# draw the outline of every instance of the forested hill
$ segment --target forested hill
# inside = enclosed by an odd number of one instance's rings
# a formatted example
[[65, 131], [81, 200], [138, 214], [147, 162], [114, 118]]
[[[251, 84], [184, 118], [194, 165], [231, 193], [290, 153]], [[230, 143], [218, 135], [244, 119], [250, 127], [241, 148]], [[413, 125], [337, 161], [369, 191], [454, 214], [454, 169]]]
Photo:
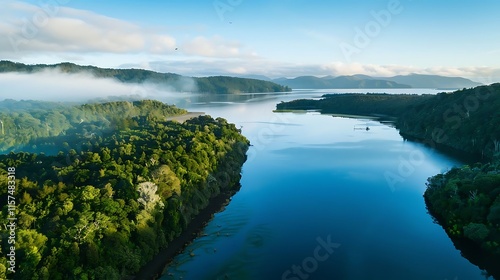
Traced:
[[[0, 102], [0, 106], [8, 104], [8, 109], [0, 111], [0, 153], [19, 150], [28, 151], [53, 151], [57, 152], [60, 145], [76, 135], [90, 137], [97, 132], [124, 129], [134, 124], [133, 117], [145, 117], [149, 119], [165, 120], [170, 116], [185, 114], [186, 110], [177, 108], [158, 101], [148, 100], [130, 102], [126, 101], [111, 102], [99, 104], [98, 103], [74, 106], [65, 105], [61, 103], [30, 101], [18, 101], [9, 100]], [[17, 111], [15, 108], [24, 108]]]
[[[0, 156], [0, 196], [2, 210], [0, 224], [9, 225], [14, 223], [7, 218], [15, 218], [15, 243], [7, 243], [8, 232], [1, 231], [0, 279], [104, 279], [108, 280], [129, 279], [162, 248], [169, 246], [174, 238], [180, 235], [195, 216], [208, 205], [210, 198], [223, 193], [233, 193], [238, 189], [242, 164], [245, 160], [249, 142], [234, 125], [221, 118], [213, 119], [208, 116], [201, 116], [182, 123], [165, 121], [163, 109], [178, 110], [172, 107], [163, 107], [160, 102], [143, 101], [138, 103], [112, 103], [100, 105], [92, 104], [74, 108], [66, 116], [61, 112], [37, 112], [31, 114], [62, 121], [58, 126], [51, 122], [39, 121], [41, 126], [51, 125], [48, 133], [57, 127], [61, 130], [67, 125], [86, 125], [75, 133], [66, 127], [64, 135], [55, 138], [65, 137], [65, 144], [59, 146], [60, 152], [53, 156], [21, 152]], [[15, 274], [9, 273], [10, 265], [6, 259], [11, 250], [15, 245]], [[117, 124], [113, 130], [101, 129], [103, 115]], [[28, 130], [28, 123], [24, 123], [19, 130]], [[120, 115], [121, 119], [111, 119]]]
[[364, 94], [349, 93], [345, 94], [330, 94], [324, 95], [322, 99], [317, 100], [309, 99], [301, 99], [277, 104], [277, 110], [318, 110], [325, 114], [340, 114], [363, 115], [384, 115], [393, 117], [400, 116], [408, 107], [425, 101], [433, 96], [429, 95], [389, 94]]
[[327, 95], [319, 100], [311, 100], [303, 99], [277, 104], [277, 110], [319, 110], [323, 113], [367, 115], [384, 115], [397, 118], [396, 126], [404, 137], [419, 139], [433, 146], [445, 146], [460, 151], [490, 159], [500, 152], [500, 84], [492, 84], [492, 85], [460, 90], [450, 93], [442, 93], [435, 95], [411, 95], [401, 94], [397, 95], [383, 94], [337, 94]]
[[397, 127], [403, 136], [412, 137], [423, 140], [431, 144], [442, 145], [470, 154], [474, 154], [488, 161], [500, 154], [500, 83], [487, 86], [480, 86], [475, 88], [459, 90], [452, 93], [441, 93], [421, 104], [410, 107], [402, 114], [397, 123]]
[[116, 69], [100, 68], [93, 66], [82, 66], [71, 63], [62, 63], [51, 65], [44, 64], [30, 65], [8, 61], [0, 61], [0, 73], [14, 72], [29, 73], [34, 73], [49, 69], [56, 69], [64, 73], [89, 73], [97, 78], [113, 78], [125, 83], [140, 83], [149, 82], [167, 86], [172, 89], [179, 92], [187, 92], [185, 91], [204, 93], [230, 94], [245, 93], [278, 92], [285, 92], [292, 90], [288, 87], [279, 85], [273, 82], [254, 79], [239, 78], [224, 76], [204, 77], [202, 78], [181, 76], [181, 75], [170, 73], [162, 73], [140, 69]]

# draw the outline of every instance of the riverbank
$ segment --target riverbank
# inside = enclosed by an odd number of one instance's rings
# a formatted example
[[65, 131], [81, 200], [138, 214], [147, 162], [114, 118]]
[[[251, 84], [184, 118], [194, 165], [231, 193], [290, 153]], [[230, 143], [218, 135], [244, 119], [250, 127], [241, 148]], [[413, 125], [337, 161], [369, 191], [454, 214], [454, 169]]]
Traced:
[[182, 115], [167, 117], [166, 120], [169, 121], [176, 121], [182, 123], [189, 119], [205, 115], [205, 113], [203, 112], [189, 112], [187, 113]]
[[[473, 164], [477, 162], [484, 163], [488, 162], [490, 159], [486, 159], [479, 154], [469, 153], [459, 149], [446, 145], [439, 143], [435, 141], [414, 136], [414, 135], [407, 134], [399, 130], [399, 133], [403, 139], [414, 142], [420, 143], [430, 148], [438, 151], [443, 154], [457, 159], [465, 164]], [[398, 129], [398, 127], [395, 128]]]
[[211, 221], [215, 214], [223, 210], [225, 206], [229, 203], [232, 196], [238, 192], [241, 186], [239, 184], [238, 186], [211, 199], [207, 207], [200, 211], [198, 215], [190, 221], [187, 227], [180, 235], [170, 242], [167, 248], [162, 249], [156, 256], [140, 269], [138, 273], [129, 279], [138, 280], [151, 280], [158, 279], [162, 274], [165, 269], [170, 263], [174, 257], [183, 252], [186, 247], [195, 239], [196, 239], [210, 221]]

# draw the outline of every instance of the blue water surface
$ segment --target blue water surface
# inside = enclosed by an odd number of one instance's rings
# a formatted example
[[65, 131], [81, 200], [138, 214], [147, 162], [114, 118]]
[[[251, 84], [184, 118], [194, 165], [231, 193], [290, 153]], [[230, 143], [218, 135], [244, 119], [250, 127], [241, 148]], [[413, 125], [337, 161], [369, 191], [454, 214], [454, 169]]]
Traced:
[[236, 124], [253, 145], [248, 152], [248, 160], [243, 167], [242, 188], [223, 211], [215, 215], [204, 231], [205, 235], [198, 238], [169, 265], [161, 279], [288, 279], [292, 280], [315, 279], [470, 279], [484, 279], [480, 270], [460, 255], [442, 228], [434, 222], [427, 212], [423, 198], [427, 178], [461, 164], [456, 160], [420, 144], [403, 140], [395, 128], [368, 118], [347, 118], [320, 114], [315, 112], [299, 113], [272, 113], [277, 103], [298, 98], [319, 97], [328, 91], [298, 91], [291, 94], [261, 94], [226, 97], [188, 96], [175, 101], [192, 111], [203, 111], [214, 117], [223, 117]]

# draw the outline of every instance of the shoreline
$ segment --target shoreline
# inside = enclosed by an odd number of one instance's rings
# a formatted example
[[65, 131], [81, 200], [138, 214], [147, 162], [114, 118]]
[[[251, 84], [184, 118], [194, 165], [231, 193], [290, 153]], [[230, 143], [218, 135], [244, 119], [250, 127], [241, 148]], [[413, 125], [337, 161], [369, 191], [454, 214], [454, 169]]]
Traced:
[[232, 197], [240, 190], [241, 185], [238, 184], [235, 188], [222, 193], [210, 199], [209, 204], [194, 217], [183, 232], [169, 243], [167, 247], [160, 250], [158, 254], [157, 254], [143, 266], [140, 269], [135, 275], [130, 277], [129, 279], [138, 280], [152, 280], [159, 279], [164, 271], [173, 259], [184, 251], [184, 249], [196, 239], [206, 226], [213, 218], [215, 214], [223, 210], [230, 201]]
[[184, 123], [185, 121], [195, 117], [204, 116], [205, 114], [205, 112], [187, 112], [186, 114], [175, 116], [167, 117], [166, 120], [169, 121], [176, 121], [180, 123]]

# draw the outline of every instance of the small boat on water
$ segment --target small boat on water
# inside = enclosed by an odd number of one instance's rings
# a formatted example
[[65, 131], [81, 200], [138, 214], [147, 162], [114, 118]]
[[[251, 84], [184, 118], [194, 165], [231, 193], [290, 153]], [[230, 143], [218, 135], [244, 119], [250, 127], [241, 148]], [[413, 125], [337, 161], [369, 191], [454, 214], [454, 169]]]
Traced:
[[369, 131], [370, 129], [367, 125], [366, 128], [361, 128], [354, 126], [354, 130], [364, 130]]

